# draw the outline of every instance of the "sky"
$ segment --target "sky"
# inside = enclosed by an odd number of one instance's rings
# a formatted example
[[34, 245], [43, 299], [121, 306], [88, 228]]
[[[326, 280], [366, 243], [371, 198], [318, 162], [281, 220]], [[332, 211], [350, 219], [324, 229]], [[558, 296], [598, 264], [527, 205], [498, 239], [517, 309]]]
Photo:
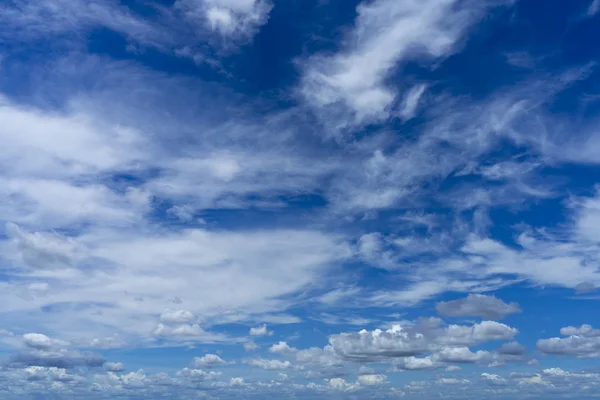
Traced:
[[600, 397], [600, 82], [600, 0], [4, 0], [0, 2], [0, 398], [5, 399], [482, 399], [595, 399]]

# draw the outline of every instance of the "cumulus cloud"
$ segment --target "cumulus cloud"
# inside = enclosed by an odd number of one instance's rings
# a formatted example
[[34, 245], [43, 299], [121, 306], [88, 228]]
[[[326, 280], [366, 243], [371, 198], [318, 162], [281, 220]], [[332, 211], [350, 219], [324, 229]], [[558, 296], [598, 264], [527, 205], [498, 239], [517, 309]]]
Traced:
[[210, 368], [216, 366], [223, 365], [227, 365], [228, 363], [216, 354], [207, 354], [201, 357], [195, 357], [192, 362], [193, 368]]
[[600, 330], [594, 329], [589, 325], [583, 325], [579, 328], [570, 326], [561, 329], [561, 335], [566, 336], [562, 338], [557, 337], [546, 339], [541, 339], [537, 341], [537, 350], [546, 354], [591, 358], [596, 358], [600, 357]]
[[273, 334], [273, 332], [268, 330], [266, 323], [262, 325], [257, 327], [254, 327], [250, 328], [249, 334], [252, 336], [269, 336]]
[[106, 371], [113, 372], [122, 372], [126, 369], [125, 368], [124, 364], [119, 362], [105, 362], [103, 366], [103, 367]]
[[253, 367], [260, 368], [266, 370], [286, 370], [292, 368], [291, 362], [287, 360], [284, 361], [272, 359], [249, 359], [244, 362]]
[[453, 355], [457, 354], [456, 360], [471, 360], [476, 361], [486, 353], [472, 354], [466, 346], [474, 345], [495, 340], [510, 340], [518, 333], [517, 329], [508, 326], [494, 321], [485, 321], [469, 326], [454, 325], [442, 326], [442, 321], [436, 319], [420, 320], [416, 325], [408, 326], [395, 325], [391, 328], [384, 331], [379, 329], [372, 331], [363, 330], [357, 333], [343, 333], [330, 336], [329, 341], [333, 351], [341, 357], [351, 360], [374, 361], [402, 357], [411, 357], [436, 351], [439, 357], [452, 361]]
[[283, 354], [288, 354], [293, 353], [297, 351], [297, 349], [290, 346], [285, 342], [281, 341], [279, 342], [280, 343], [274, 344], [269, 348], [269, 352]]
[[501, 346], [498, 350], [498, 353], [503, 354], [516, 356], [524, 354], [526, 350], [525, 346], [513, 341], [513, 342], [506, 343]]
[[351, 383], [342, 378], [332, 378], [328, 380], [328, 384], [330, 388], [335, 390], [347, 392], [355, 391], [359, 389], [360, 389], [360, 385], [356, 383]]
[[366, 375], [362, 375], [358, 376], [357, 382], [361, 384], [362, 385], [369, 385], [367, 386], [376, 385], [380, 385], [386, 382], [387, 378], [387, 376], [382, 374], [364, 374]]
[[504, 378], [496, 374], [482, 373], [481, 376], [482, 380], [483, 380], [488, 384], [494, 386], [503, 386], [508, 384], [508, 381]]
[[512, 314], [522, 312], [518, 304], [513, 302], [508, 304], [494, 296], [478, 294], [469, 294], [466, 298], [444, 302], [440, 302], [436, 305], [436, 309], [439, 314], [443, 316], [460, 317], [479, 317], [487, 319], [500, 319]]
[[68, 343], [58, 340], [52, 339], [47, 336], [43, 334], [37, 333], [28, 333], [23, 335], [23, 341], [26, 346], [34, 349], [41, 350], [48, 350], [54, 348], [58, 348], [67, 347]]
[[211, 371], [207, 372], [199, 369], [191, 369], [186, 367], [179, 371], [175, 374], [180, 377], [184, 377], [189, 379], [202, 381], [207, 380], [214, 380], [220, 377], [223, 373], [216, 371]]
[[189, 324], [184, 324], [173, 326], [167, 326], [163, 324], [158, 324], [153, 333], [157, 336], [164, 337], [179, 336], [190, 337], [199, 336], [204, 334], [204, 330], [200, 326], [196, 324], [191, 325]]

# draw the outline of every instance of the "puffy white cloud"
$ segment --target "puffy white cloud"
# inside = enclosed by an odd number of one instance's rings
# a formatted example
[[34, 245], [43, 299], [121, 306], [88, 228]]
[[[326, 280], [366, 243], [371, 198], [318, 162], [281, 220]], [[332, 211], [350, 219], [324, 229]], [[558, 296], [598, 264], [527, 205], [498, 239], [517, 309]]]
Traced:
[[444, 302], [441, 302], [436, 305], [436, 309], [439, 314], [443, 316], [460, 317], [479, 317], [487, 319], [500, 319], [510, 314], [522, 312], [517, 303], [506, 303], [494, 296], [478, 294], [469, 294], [466, 298]]
[[387, 380], [387, 376], [382, 374], [367, 374], [363, 375], [359, 375], [357, 381], [362, 385], [369, 385], [367, 386], [376, 385], [380, 385], [386, 382]]
[[594, 329], [591, 325], [585, 324], [578, 327], [571, 326], [560, 328], [560, 334], [564, 336], [574, 336], [574, 335], [587, 337], [589, 338], [596, 337], [600, 337], [600, 329]]
[[329, 387], [335, 390], [343, 391], [348, 392], [355, 391], [359, 389], [360, 389], [360, 385], [355, 383], [351, 383], [342, 378], [332, 378], [328, 380], [328, 383]]
[[34, 349], [43, 350], [49, 350], [54, 348], [67, 347], [68, 343], [58, 340], [52, 339], [47, 336], [43, 334], [37, 333], [28, 333], [23, 335], [23, 340], [26, 346]]
[[172, 326], [168, 326], [161, 323], [156, 326], [152, 333], [157, 336], [166, 338], [173, 337], [199, 337], [204, 335], [208, 336], [204, 330], [197, 324], [183, 324]]
[[458, 363], [476, 363], [481, 361], [485, 359], [488, 359], [492, 356], [489, 352], [481, 350], [473, 352], [466, 347], [456, 347], [454, 348], [444, 348], [435, 353], [436, 358], [443, 362]]
[[266, 323], [262, 325], [257, 327], [254, 327], [250, 328], [249, 333], [252, 336], [269, 336], [273, 334], [273, 332], [268, 330]]
[[286, 370], [292, 368], [291, 362], [287, 360], [284, 361], [272, 359], [250, 359], [243, 361], [247, 364], [251, 366], [267, 370]]
[[568, 337], [561, 338], [557, 337], [546, 339], [541, 339], [537, 341], [537, 350], [543, 353], [557, 355], [595, 358], [600, 357], [600, 335], [598, 330], [589, 325], [583, 325], [579, 328], [570, 326], [561, 329], [561, 334]]
[[334, 350], [332, 346], [328, 345], [323, 348], [314, 347], [307, 349], [303, 349], [296, 352], [295, 357], [297, 363], [309, 365], [320, 368], [329, 368], [339, 366], [343, 364], [343, 361]]
[[221, 365], [225, 365], [230, 364], [224, 360], [216, 354], [207, 354], [201, 357], [195, 357], [192, 362], [192, 365], [196, 368], [208, 367], [209, 368], [215, 366]]
[[439, 384], [448, 385], [463, 385], [468, 384], [471, 382], [470, 381], [466, 379], [448, 378], [441, 378], [437, 380], [438, 385]]
[[440, 319], [425, 319], [412, 326], [395, 325], [390, 329], [383, 331], [379, 329], [372, 331], [363, 330], [357, 333], [344, 333], [330, 336], [330, 344], [335, 353], [344, 358], [354, 360], [381, 360], [390, 358], [407, 357], [426, 354], [431, 351], [449, 352], [448, 357], [455, 351], [470, 351], [465, 347], [494, 340], [510, 340], [518, 333], [516, 329], [494, 321], [483, 321], [472, 326], [450, 325], [442, 328]]
[[222, 374], [222, 372], [215, 371], [211, 371], [207, 372], [200, 369], [191, 369], [186, 367], [181, 370], [177, 372], [177, 376], [182, 377], [188, 378], [190, 379], [203, 381], [204, 380], [214, 380], [219, 378]]
[[282, 341], [278, 342], [280, 343], [274, 344], [269, 348], [269, 352], [283, 354], [288, 354], [293, 353], [297, 351], [297, 349], [289, 346], [286, 342]]

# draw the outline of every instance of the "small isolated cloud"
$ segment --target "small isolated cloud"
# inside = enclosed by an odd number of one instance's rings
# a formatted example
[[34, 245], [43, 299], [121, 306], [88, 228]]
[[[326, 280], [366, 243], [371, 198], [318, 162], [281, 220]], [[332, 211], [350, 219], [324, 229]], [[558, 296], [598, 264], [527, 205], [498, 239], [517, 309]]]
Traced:
[[230, 363], [224, 360], [216, 354], [207, 354], [201, 357], [195, 357], [192, 362], [193, 368], [210, 368], [216, 366], [226, 365]]
[[297, 351], [297, 349], [289, 346], [286, 342], [282, 341], [278, 342], [280, 343], [274, 344], [269, 348], [269, 352], [283, 354], [289, 354], [293, 353]]
[[267, 370], [286, 370], [292, 368], [291, 362], [287, 360], [283, 361], [274, 359], [250, 359], [243, 361], [248, 365], [262, 369]]
[[267, 22], [272, 6], [269, 0], [177, 0], [175, 7], [183, 12], [187, 20], [199, 27], [203, 27], [213, 31], [230, 40], [237, 41], [245, 41], [250, 39], [256, 33], [260, 26]]
[[436, 308], [437, 312], [442, 316], [459, 317], [479, 317], [487, 319], [501, 319], [511, 314], [521, 312], [519, 305], [513, 302], [508, 304], [494, 296], [478, 294], [470, 294], [467, 298], [437, 303]]
[[400, 115], [402, 119], [406, 121], [412, 119], [415, 115], [420, 101], [422, 96], [427, 88], [427, 86], [423, 84], [415, 86], [406, 93], [403, 100], [400, 111]]
[[252, 336], [269, 336], [273, 335], [273, 331], [268, 331], [266, 323], [262, 325], [257, 327], [254, 327], [249, 330], [249, 334]]
[[250, 342], [245, 342], [243, 345], [244, 349], [249, 352], [255, 351], [260, 347], [253, 341], [248, 341]]

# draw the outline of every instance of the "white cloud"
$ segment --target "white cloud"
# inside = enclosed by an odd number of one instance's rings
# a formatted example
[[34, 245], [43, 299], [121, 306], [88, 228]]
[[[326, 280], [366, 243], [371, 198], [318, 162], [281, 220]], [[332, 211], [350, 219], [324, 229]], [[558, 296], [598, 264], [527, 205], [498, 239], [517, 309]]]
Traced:
[[248, 365], [266, 370], [286, 370], [292, 368], [291, 362], [287, 360], [284, 361], [272, 359], [249, 359], [244, 361]]
[[328, 380], [328, 384], [331, 389], [347, 392], [355, 391], [359, 389], [360, 389], [360, 385], [356, 383], [350, 383], [345, 380], [346, 379], [340, 378], [332, 378]]
[[125, 370], [125, 367], [123, 363], [117, 362], [108, 362], [104, 363], [103, 367], [106, 371], [113, 372], [121, 372]]
[[[324, 108], [341, 105], [351, 113], [343, 117], [359, 122], [366, 120], [381, 120], [389, 116], [391, 107], [397, 97], [395, 89], [385, 82], [395, 68], [401, 68], [402, 62], [424, 58], [435, 59], [446, 56], [455, 50], [458, 42], [469, 28], [484, 12], [487, 7], [511, 2], [494, 1], [474, 2], [460, 2], [453, 0], [436, 1], [432, 0], [420, 1], [412, 0], [399, 2], [392, 0], [378, 0], [358, 4], [357, 17], [353, 27], [345, 42], [345, 49], [332, 55], [314, 55], [306, 61], [303, 79], [302, 92], [315, 107]], [[413, 113], [423, 89], [414, 88], [406, 97], [403, 113], [408, 117]]]
[[467, 298], [443, 302], [436, 304], [436, 309], [439, 314], [443, 316], [462, 317], [479, 317], [489, 319], [500, 319], [510, 314], [517, 313], [521, 311], [517, 303], [512, 303], [508, 304], [493, 296], [478, 294], [469, 294]]
[[364, 375], [359, 375], [357, 381], [362, 385], [369, 385], [367, 386], [376, 385], [380, 385], [386, 382], [387, 380], [387, 376], [382, 374], [368, 374]]
[[259, 27], [267, 22], [269, 14], [272, 8], [270, 1], [266, 0], [177, 0], [174, 7], [183, 11], [184, 15], [191, 23], [206, 27], [211, 30], [217, 32], [223, 36], [232, 40], [249, 40], [258, 31]]
[[195, 357], [192, 362], [193, 367], [199, 369], [205, 367], [209, 368], [215, 366], [221, 365], [225, 365], [230, 364], [224, 360], [216, 354], [207, 354], [201, 357]]
[[600, 329], [594, 329], [591, 325], [585, 324], [578, 327], [570, 326], [561, 328], [560, 331], [561, 335], [566, 336], [574, 336], [574, 335], [586, 337], [600, 337]]
[[181, 310], [165, 309], [160, 317], [161, 321], [167, 323], [178, 323], [182, 324], [192, 322], [194, 318], [194, 314], [187, 310]]
[[259, 347], [255, 342], [251, 341], [244, 343], [243, 347], [244, 347], [245, 350], [249, 352], [254, 351], [256, 351]]
[[419, 103], [423, 94], [427, 88], [427, 85], [421, 84], [413, 87], [405, 94], [399, 114], [402, 119], [406, 121], [412, 119], [415, 115], [419, 105]]
[[43, 350], [49, 350], [53, 348], [60, 347], [64, 347], [68, 345], [66, 342], [49, 338], [49, 337], [43, 334], [37, 333], [28, 333], [23, 335], [23, 340], [26, 346], [34, 349]]
[[[471, 326], [449, 325], [445, 327], [441, 327], [442, 321], [435, 319], [425, 319], [420, 321], [415, 325], [395, 325], [390, 329], [383, 331], [379, 329], [372, 331], [363, 330], [357, 333], [343, 333], [330, 336], [329, 341], [332, 348], [336, 354], [348, 360], [373, 361], [404, 357], [410, 357], [435, 352], [436, 356], [443, 361], [454, 362], [475, 362], [488, 355], [487, 352], [471, 353], [467, 346], [474, 345], [495, 340], [510, 340], [518, 333], [516, 329], [500, 323], [491, 321], [484, 321]], [[413, 363], [415, 367], [427, 362], [409, 359], [409, 363]]]
[[214, 380], [219, 378], [223, 373], [216, 371], [212, 371], [206, 372], [202, 370], [198, 369], [183, 368], [183, 369], [177, 372], [177, 376], [182, 377], [188, 378], [194, 380], [198, 380], [202, 381], [207, 380]]
[[437, 380], [437, 383], [445, 385], [463, 385], [468, 384], [471, 382], [470, 381], [466, 379], [446, 378], [441, 378]]
[[466, 347], [456, 347], [452, 348], [444, 348], [435, 353], [436, 358], [443, 362], [456, 363], [476, 363], [481, 361], [485, 359], [489, 359], [491, 356], [490, 352], [480, 350], [476, 352], [472, 352]]
[[201, 336], [205, 334], [204, 330], [197, 324], [183, 324], [172, 326], [168, 326], [161, 323], [156, 326], [153, 332], [154, 335], [162, 337], [182, 336], [185, 337], [196, 337]]
[[508, 384], [508, 381], [504, 378], [498, 375], [494, 374], [482, 373], [481, 378], [487, 383], [493, 386], [503, 386]]
[[593, 328], [589, 325], [583, 325], [578, 328], [570, 326], [561, 329], [561, 335], [567, 336], [563, 338], [556, 337], [547, 339], [541, 339], [537, 341], [537, 350], [546, 354], [591, 358], [596, 358], [600, 357], [600, 335], [599, 330]]
[[269, 352], [283, 354], [288, 354], [293, 353], [297, 351], [297, 349], [289, 346], [286, 342], [280, 341], [279, 343], [275, 344], [274, 344], [269, 348]]
[[262, 325], [257, 327], [254, 327], [250, 328], [249, 333], [252, 336], [269, 336], [273, 334], [273, 332], [268, 330], [266, 323]]

